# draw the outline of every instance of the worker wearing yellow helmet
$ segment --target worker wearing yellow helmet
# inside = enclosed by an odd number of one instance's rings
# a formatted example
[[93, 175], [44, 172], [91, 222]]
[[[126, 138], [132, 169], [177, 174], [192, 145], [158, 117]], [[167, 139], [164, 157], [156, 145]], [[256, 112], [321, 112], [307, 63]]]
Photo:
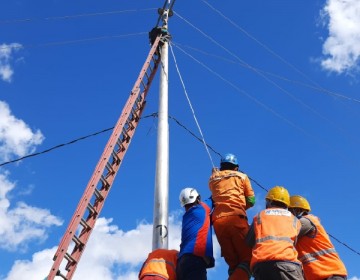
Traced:
[[290, 202], [289, 209], [293, 214], [299, 218], [302, 226], [296, 246], [298, 253], [298, 258], [302, 263], [305, 276], [306, 279], [317, 280], [338, 280], [347, 279], [347, 272], [345, 266], [341, 260], [324, 228], [321, 224], [319, 218], [309, 213], [311, 210], [309, 202], [303, 197], [299, 195], [290, 196]]
[[269, 190], [266, 196], [266, 209], [255, 215], [246, 239], [248, 245], [253, 248], [252, 253], [252, 257], [250, 267], [255, 280], [261, 279], [274, 280], [303, 280], [304, 278], [301, 263], [298, 259], [297, 252], [295, 248], [295, 243], [301, 227], [301, 223], [288, 209], [290, 202], [290, 197], [287, 189], [281, 186], [276, 186]]

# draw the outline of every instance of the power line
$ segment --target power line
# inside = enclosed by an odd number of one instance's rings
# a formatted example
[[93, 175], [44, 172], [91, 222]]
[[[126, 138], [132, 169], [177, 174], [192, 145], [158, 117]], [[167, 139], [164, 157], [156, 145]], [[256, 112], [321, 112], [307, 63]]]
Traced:
[[[53, 147], [40, 152], [34, 153], [17, 159], [1, 163], [0, 167], [3, 166], [20, 161], [24, 159], [41, 155], [66, 146], [88, 138], [93, 137], [106, 132], [113, 129], [114, 127], [104, 129], [100, 131], [84, 136], [62, 144], [57, 145]], [[174, 121], [174, 122], [185, 130], [192, 136], [198, 140], [199, 142], [203, 143], [202, 138], [198, 136], [189, 129], [179, 121], [175, 118], [171, 116], [168, 117]], [[360, 256], [360, 253], [348, 245], [332, 235], [328, 233], [330, 237], [331, 237], [338, 242], [350, 250]], [[249, 179], [259, 187], [267, 192], [268, 190], [264, 187], [258, 182], [254, 179], [249, 176]], [[208, 148], [220, 157], [222, 155], [213, 148], [213, 147], [208, 144], [206, 144]], [[156, 118], [158, 115], [158, 113], [153, 113], [140, 118], [143, 119], [151, 117]], [[240, 172], [245, 172], [240, 170]]]
[[261, 42], [243, 28], [242, 28], [232, 20], [206, 1], [202, 0], [202, 2], [209, 6], [211, 9], [217, 13], [235, 27], [242, 32], [248, 37], [254, 41], [266, 50], [271, 54], [287, 65], [295, 71], [313, 84], [319, 87], [321, 87], [319, 85], [304, 73], [292, 64], [286, 60], [281, 56], [271, 49], [268, 46]]
[[[104, 133], [113, 129], [115, 127], [110, 127], [94, 133], [84, 136], [80, 137], [65, 143], [60, 144], [45, 150], [27, 155], [16, 159], [1, 163], [0, 166], [0, 167], [26, 159], [32, 157], [33, 157], [50, 152], [57, 149], [61, 148], [65, 146], [73, 144], [79, 141], [84, 140], [91, 137], [96, 136], [100, 134]], [[153, 113], [153, 114], [148, 115], [141, 118], [144, 119], [150, 117], [156, 117], [157, 115], [157, 113]]]
[[218, 55], [212, 54], [200, 49], [187, 45], [183, 45], [177, 42], [176, 43], [177, 45], [183, 47], [181, 48], [185, 48], [190, 49], [205, 55], [208, 56], [230, 63], [234, 64], [238, 64], [243, 67], [249, 69], [254, 69], [258, 72], [262, 73], [265, 75], [271, 76], [284, 81], [302, 86], [328, 95], [337, 98], [358, 103], [360, 103], [360, 100], [355, 98], [350, 97], [340, 93], [327, 89], [296, 80], [291, 79], [278, 74], [263, 70], [247, 64], [237, 61], [232, 60]]
[[60, 144], [45, 150], [27, 155], [10, 161], [4, 162], [0, 164], [0, 167], [23, 160], [24, 159], [37, 156], [43, 154], [44, 154], [62, 147], [73, 144], [77, 142], [103, 133], [113, 129], [113, 127], [111, 127], [91, 134], [86, 136], [84, 136], [68, 142], [66, 143]]
[[[340, 130], [343, 131], [342, 127], [338, 128], [341, 126], [331, 121], [327, 118], [325, 117], [316, 110], [283, 88], [275, 82], [258, 70], [247, 63], [234, 53], [228, 49], [209, 35], [207, 34], [199, 28], [197, 27], [188, 20], [183, 17], [178, 13], [175, 13], [177, 16], [197, 31], [212, 42], [213, 43], [222, 49], [236, 59], [243, 65], [253, 71], [258, 75], [284, 93], [296, 102], [304, 107], [308, 110], [322, 119], [328, 122], [335, 127]], [[322, 143], [321, 139], [319, 142]]]
[[236, 85], [215, 71], [182, 49], [178, 46], [174, 45], [185, 54], [198, 63], [214, 75], [229, 85], [237, 91], [250, 99], [258, 105], [262, 107], [271, 113], [285, 122], [292, 127], [298, 130], [310, 138], [316, 140], [320, 145], [324, 145], [324, 143], [313, 135], [301, 127], [297, 125], [290, 120], [285, 117], [259, 100], [244, 90], [241, 89]]
[[[325, 142], [320, 138], [310, 133], [287, 118], [277, 112], [256, 98], [252, 95], [241, 89], [233, 83], [194, 57], [178, 46], [173, 43], [180, 50], [213, 74], [228, 84], [236, 90], [250, 99], [273, 114], [281, 119], [294, 128], [300, 131], [316, 142], [323, 147], [327, 149], [336, 154], [343, 159], [348, 161], [354, 164], [358, 164], [354, 160], [349, 158], [338, 151]], [[208, 38], [217, 45], [224, 49], [242, 62], [240, 58], [228, 50], [219, 43], [183, 18], [182, 19], [188, 23], [206, 37]], [[262, 77], [267, 81], [271, 83], [280, 89], [288, 95], [289, 95], [295, 100], [299, 100], [287, 91], [283, 89], [274, 82], [262, 74], [257, 71], [254, 71]], [[297, 102], [304, 106], [307, 105], [300, 100]], [[243, 63], [247, 65], [251, 68], [247, 63], [243, 62]], [[315, 110], [310, 110], [316, 113], [317, 111]], [[177, 14], [179, 17], [181, 15]], [[317, 113], [318, 115], [322, 114]], [[308, 108], [309, 106], [305, 106]]]
[[[12, 48], [16, 49], [20, 49], [25, 47], [28, 48], [47, 47], [63, 45], [72, 44], [95, 41], [109, 39], [114, 39], [128, 37], [133, 36], [144, 35], [148, 35], [148, 32], [140, 32], [136, 33], [132, 33], [119, 35], [112, 35], [96, 37], [80, 39], [63, 41], [44, 43], [43, 43], [35, 45], [20, 45]], [[8, 47], [12, 47], [8, 45], [0, 45], [0, 50], [4, 50], [10, 48]]]
[[90, 13], [78, 14], [74, 15], [56, 16], [41, 18], [31, 18], [15, 19], [1, 20], [0, 23], [1, 24], [24, 23], [27, 23], [35, 21], [43, 20], [47, 21], [52, 20], [64, 20], [77, 18], [86, 17], [102, 16], [113, 15], [118, 14], [135, 12], [150, 11], [156, 10], [156, 8], [148, 8], [146, 9], [139, 9], [123, 10], [104, 12]]

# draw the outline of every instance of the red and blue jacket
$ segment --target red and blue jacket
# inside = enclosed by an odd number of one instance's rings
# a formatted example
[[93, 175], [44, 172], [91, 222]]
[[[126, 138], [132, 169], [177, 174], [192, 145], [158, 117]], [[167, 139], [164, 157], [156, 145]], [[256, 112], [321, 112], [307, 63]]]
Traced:
[[213, 267], [214, 265], [213, 249], [212, 234], [211, 213], [213, 208], [213, 204], [211, 198], [210, 198], [192, 207], [186, 211], [183, 217], [182, 224], [182, 229], [180, 249], [179, 253], [178, 258], [185, 254], [192, 254], [200, 257], [204, 257], [208, 262], [208, 267]]

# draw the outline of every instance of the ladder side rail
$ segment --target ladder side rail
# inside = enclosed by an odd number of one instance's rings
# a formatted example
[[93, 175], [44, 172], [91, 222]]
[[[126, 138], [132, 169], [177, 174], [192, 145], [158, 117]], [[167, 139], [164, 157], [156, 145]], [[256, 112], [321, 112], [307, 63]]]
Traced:
[[[114, 149], [123, 129], [126, 124], [126, 120], [130, 117], [134, 104], [137, 104], [139, 95], [143, 101], [139, 104], [145, 104], [145, 98], [160, 62], [160, 57], [154, 59], [155, 56], [159, 56], [158, 47], [161, 35], [159, 35], [154, 42], [142, 69], [128, 99], [120, 117], [107, 144], [81, 199], [56, 252], [53, 259], [54, 263], [47, 278], [49, 280], [53, 280], [56, 275], [60, 275], [59, 268], [66, 254], [71, 241], [72, 241], [78, 227], [83, 221], [83, 216], [91, 199], [94, 194], [96, 187], [101, 178], [109, 158], [114, 151]], [[148, 80], [142, 93], [140, 93], [141, 84], [147, 70], [149, 68], [151, 69], [150, 62], [154, 63]], [[120, 160], [115, 172], [112, 173], [115, 175], [119, 167], [129, 145], [131, 139], [128, 139], [127, 144], [118, 153]], [[111, 175], [106, 179], [108, 183], [108, 189], [110, 189], [115, 176], [110, 179]], [[92, 224], [88, 229], [90, 235], [99, 213], [98, 211], [97, 214]], [[133, 131], [130, 136], [134, 134], [137, 123], [135, 121]], [[139, 117], [144, 107], [145, 106], [140, 105]], [[66, 280], [71, 280], [72, 274], [70, 276], [66, 275]], [[101, 202], [98, 206], [98, 210], [101, 210], [103, 205], [99, 206]], [[104, 201], [108, 194], [103, 194]], [[75, 269], [78, 262], [78, 260], [75, 265]]]
[[[91, 215], [91, 218], [87, 222], [89, 228], [83, 229], [80, 234], [79, 238], [83, 246], [75, 246], [72, 253], [71, 252], [71, 257], [75, 260], [79, 260], [85, 248], [85, 244], [86, 244], [90, 236], [95, 225], [96, 219], [96, 215]], [[96, 199], [94, 205], [96, 212], [99, 213], [104, 205], [105, 200], [108, 195], [110, 189], [104, 190], [107, 188], [103, 188], [105, 189], [100, 192], [103, 198], [104, 199]], [[68, 274], [66, 275], [67, 279], [71, 279], [71, 278], [75, 271], [77, 263], [69, 261], [66, 267]], [[113, 168], [115, 172], [109, 173], [106, 180], [109, 184], [111, 186], [115, 178], [117, 172], [121, 164], [114, 164]], [[135, 132], [137, 124], [135, 124], [133, 128], [127, 132], [131, 140]], [[126, 150], [130, 144], [130, 141], [126, 141], [123, 145]], [[145, 100], [142, 107], [139, 110], [139, 115], [141, 115], [143, 110], [145, 106]], [[121, 151], [124, 153], [124, 150]]]

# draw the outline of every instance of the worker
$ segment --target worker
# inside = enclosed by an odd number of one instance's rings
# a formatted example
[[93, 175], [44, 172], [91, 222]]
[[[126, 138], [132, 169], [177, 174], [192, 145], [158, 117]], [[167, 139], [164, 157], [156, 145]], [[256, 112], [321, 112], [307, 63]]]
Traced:
[[235, 155], [228, 153], [221, 158], [220, 169], [214, 168], [211, 176], [209, 180], [209, 186], [214, 204], [214, 210], [212, 215], [212, 219], [214, 230], [221, 248], [221, 253], [229, 267], [228, 271], [229, 279], [242, 280], [248, 280], [251, 276], [250, 271], [251, 249], [245, 242], [245, 236], [248, 234], [249, 226], [247, 219], [246, 210], [255, 205], [255, 196], [249, 179], [247, 175], [239, 171], [238, 161]]
[[176, 272], [178, 280], [207, 280], [207, 268], [214, 267], [215, 261], [213, 255], [212, 228], [210, 215], [213, 207], [211, 198], [207, 199], [203, 202], [201, 201], [201, 197], [195, 188], [188, 187], [182, 190], [179, 197], [181, 206], [185, 208], [185, 212], [182, 219], [182, 225], [180, 251], [178, 255], [178, 262]]
[[253, 247], [251, 263], [251, 270], [255, 280], [265, 279], [270, 280], [303, 280], [304, 278], [301, 263], [298, 259], [298, 255], [295, 247], [295, 243], [301, 227], [300, 221], [287, 209], [290, 202], [290, 197], [287, 189], [281, 186], [276, 186], [269, 190], [266, 196], [266, 208], [254, 216], [248, 235], [246, 239], [248, 244]]
[[303, 197], [299, 195], [290, 196], [290, 204], [289, 209], [293, 214], [299, 218], [302, 226], [301, 229], [296, 246], [298, 253], [298, 259], [302, 262], [305, 278], [313, 280], [334, 280], [347, 279], [347, 272], [344, 264], [341, 260], [333, 245], [330, 240], [330, 238], [321, 224], [319, 218], [309, 213], [311, 210], [309, 202]]
[[159, 248], [149, 253], [147, 258], [144, 263], [139, 273], [139, 280], [165, 280], [163, 279], [172, 280], [176, 280], [176, 267], [178, 250], [173, 250], [163, 249]]

